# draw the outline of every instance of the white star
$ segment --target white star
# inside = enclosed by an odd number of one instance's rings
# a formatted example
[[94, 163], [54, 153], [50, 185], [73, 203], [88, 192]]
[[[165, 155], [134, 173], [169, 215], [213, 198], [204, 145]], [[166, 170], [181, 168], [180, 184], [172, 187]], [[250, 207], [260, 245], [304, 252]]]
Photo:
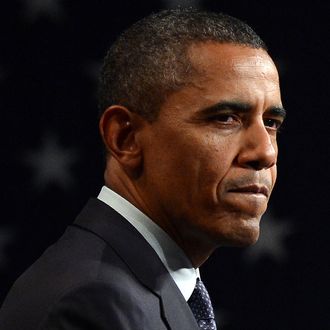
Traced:
[[14, 235], [13, 230], [6, 228], [2, 228], [4, 227], [0, 228], [0, 269], [2, 269], [6, 267], [8, 260], [8, 256], [6, 252], [6, 249], [9, 244], [9, 243], [13, 241], [13, 237]]
[[30, 151], [26, 156], [26, 163], [32, 167], [35, 173], [34, 180], [35, 186], [41, 189], [45, 188], [48, 184], [55, 184], [64, 188], [69, 187], [72, 183], [72, 177], [70, 174], [70, 166], [76, 161], [77, 155], [76, 151], [63, 148], [59, 145], [56, 137], [52, 135], [47, 135], [42, 138], [42, 145], [40, 149], [36, 151]]
[[200, 6], [201, 0], [164, 0], [167, 8], [173, 8], [180, 7], [184, 8], [189, 7], [197, 8]]
[[47, 16], [51, 18], [56, 19], [60, 18], [63, 14], [63, 10], [60, 4], [60, 0], [23, 0], [25, 4], [26, 10], [26, 15], [29, 19], [33, 21], [42, 16]]
[[244, 250], [243, 254], [247, 261], [255, 261], [260, 258], [264, 256], [268, 256], [273, 259], [277, 260], [278, 262], [283, 261], [287, 258], [287, 252], [285, 246], [285, 240], [292, 232], [292, 225], [288, 221], [288, 219], [277, 219], [273, 217], [269, 211], [262, 217], [261, 226], [259, 239], [255, 245], [249, 247]]

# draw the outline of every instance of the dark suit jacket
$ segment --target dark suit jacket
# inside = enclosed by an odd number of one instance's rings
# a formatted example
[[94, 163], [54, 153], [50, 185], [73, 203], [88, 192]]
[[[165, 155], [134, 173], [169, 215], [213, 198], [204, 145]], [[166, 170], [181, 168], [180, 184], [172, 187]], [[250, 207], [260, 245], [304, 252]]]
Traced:
[[155, 252], [133, 226], [107, 205], [96, 199], [91, 199], [73, 224], [69, 226], [61, 238], [42, 255], [14, 284], [0, 310], [0, 330], [70, 329], [99, 330], [119, 330], [123, 329], [154, 330], [172, 329], [185, 330], [197, 330], [198, 326], [188, 305], [168, 272]]

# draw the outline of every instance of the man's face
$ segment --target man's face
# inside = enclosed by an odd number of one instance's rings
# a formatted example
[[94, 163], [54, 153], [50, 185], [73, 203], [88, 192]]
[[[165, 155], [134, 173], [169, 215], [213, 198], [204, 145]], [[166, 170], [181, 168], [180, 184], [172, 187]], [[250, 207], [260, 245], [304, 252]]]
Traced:
[[228, 245], [240, 246], [254, 243], [258, 239], [260, 218], [267, 208], [267, 203], [276, 179], [277, 144], [276, 140], [277, 130], [284, 118], [277, 71], [272, 61], [265, 51], [231, 44], [209, 43], [201, 43], [191, 47], [189, 52], [192, 65], [198, 72], [190, 85], [170, 95], [162, 106], [157, 120], [149, 125], [145, 129], [144, 174], [141, 179], [146, 212], [168, 232], [185, 250], [194, 249], [193, 245], [207, 244], [211, 246]]

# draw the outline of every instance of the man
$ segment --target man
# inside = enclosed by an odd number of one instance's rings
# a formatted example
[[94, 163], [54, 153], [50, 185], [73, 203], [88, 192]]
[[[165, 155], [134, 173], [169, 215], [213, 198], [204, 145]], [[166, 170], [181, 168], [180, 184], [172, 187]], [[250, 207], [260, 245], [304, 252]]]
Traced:
[[[277, 144], [276, 136], [286, 114], [281, 102], [278, 73], [263, 42], [250, 27], [236, 19], [222, 14], [200, 12], [193, 10], [171, 10], [154, 14], [138, 22], [122, 34], [110, 49], [105, 59], [101, 80], [100, 99], [101, 116], [99, 128], [106, 150], [105, 184], [97, 199], [91, 199], [74, 223], [68, 227], [62, 238], [45, 252], [37, 262], [16, 282], [8, 295], [0, 313], [0, 326], [1, 330], [46, 329], [177, 329], [184, 330], [216, 328], [206, 290], [202, 285], [198, 269], [217, 247], [224, 246], [245, 246], [255, 243], [258, 238], [260, 219], [265, 210], [276, 179]], [[201, 286], [208, 306], [202, 308], [195, 294]]]

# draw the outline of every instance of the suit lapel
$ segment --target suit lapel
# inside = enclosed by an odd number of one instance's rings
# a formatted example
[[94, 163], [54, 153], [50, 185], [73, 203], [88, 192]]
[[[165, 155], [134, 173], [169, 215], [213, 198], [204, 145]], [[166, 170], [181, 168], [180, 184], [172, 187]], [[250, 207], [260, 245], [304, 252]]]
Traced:
[[117, 253], [136, 276], [140, 282], [160, 298], [164, 318], [170, 329], [193, 330], [198, 328], [197, 324], [191, 311], [187, 303], [167, 270], [152, 247], [148, 244], [140, 233], [127, 221], [119, 214], [110, 207], [97, 199], [91, 199], [77, 218], [74, 224], [85, 228], [93, 232], [109, 244]]
[[191, 330], [200, 330], [190, 308], [181, 293], [174, 296], [173, 291], [178, 289], [174, 281], [170, 277], [170, 280], [165, 280], [162, 282], [162, 286], [160, 295], [164, 316], [168, 323], [170, 329]]

